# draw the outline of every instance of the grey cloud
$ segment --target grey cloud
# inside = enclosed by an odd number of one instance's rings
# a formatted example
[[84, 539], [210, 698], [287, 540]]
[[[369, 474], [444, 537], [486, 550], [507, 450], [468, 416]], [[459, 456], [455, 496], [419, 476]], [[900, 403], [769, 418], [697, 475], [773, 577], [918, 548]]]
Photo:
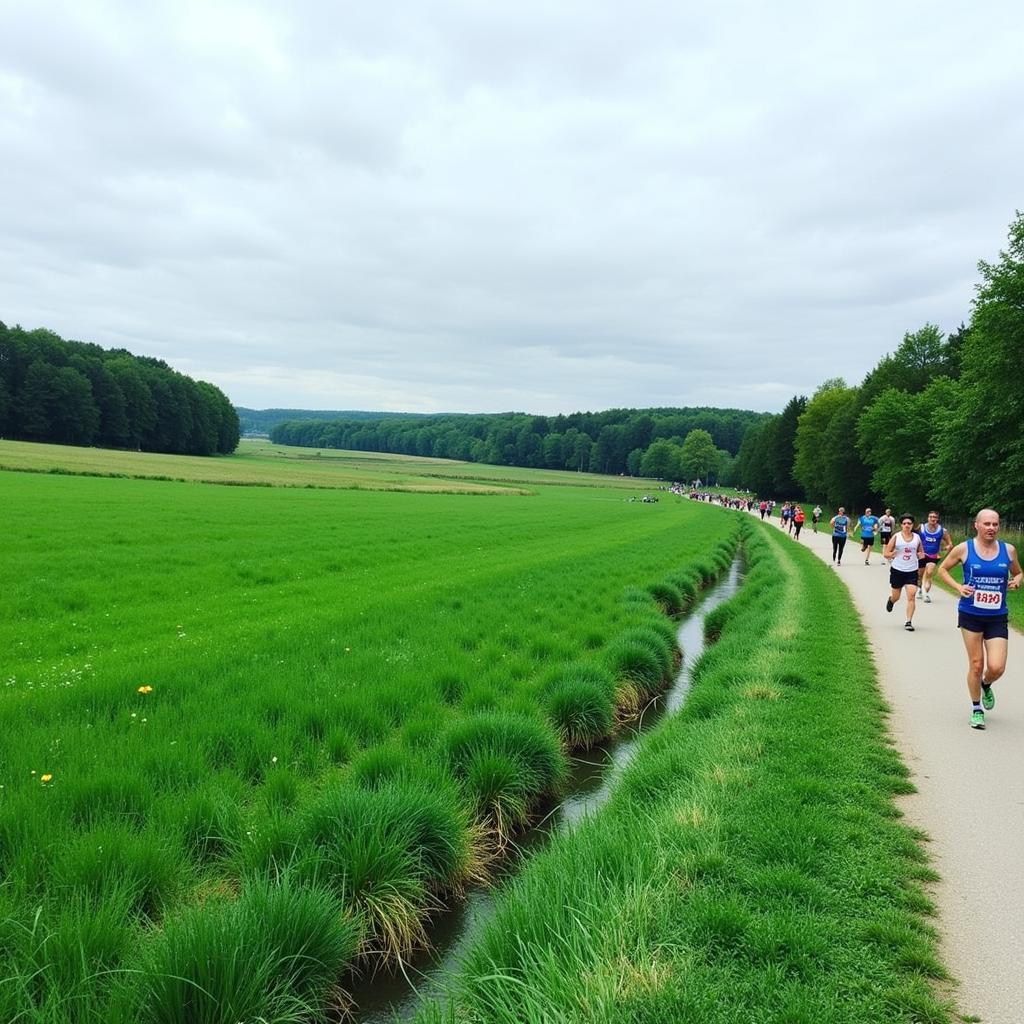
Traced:
[[751, 1], [685, 11], [665, 4], [392, 2], [357, 8], [323, 3], [223, 5], [54, 4], [8, 3], [0, 46], [0, 272], [0, 319], [153, 354], [224, 387], [239, 404], [437, 410], [518, 408], [542, 412], [627, 405], [716, 403], [775, 409], [839, 372], [853, 381], [927, 319], [950, 331], [969, 315], [977, 259], [995, 255], [1019, 198], [1018, 168], [1024, 164], [1017, 5], [991, 0], [972, 6], [874, 3], [826, 12], [805, 2], [772, 11]]

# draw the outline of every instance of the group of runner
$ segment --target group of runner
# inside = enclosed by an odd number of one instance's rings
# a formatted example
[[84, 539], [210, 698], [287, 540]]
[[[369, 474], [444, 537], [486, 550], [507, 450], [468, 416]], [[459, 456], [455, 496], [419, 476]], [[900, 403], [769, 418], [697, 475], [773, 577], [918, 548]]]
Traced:
[[[889, 592], [885, 611], [892, 612], [904, 594], [906, 603], [905, 631], [913, 632], [918, 592], [923, 603], [931, 603], [935, 572], [958, 594], [958, 624], [968, 657], [967, 685], [972, 704], [970, 724], [975, 729], [985, 729], [984, 712], [995, 707], [992, 685], [1005, 671], [1009, 631], [1006, 598], [1009, 589], [1019, 589], [1024, 575], [1014, 546], [998, 539], [999, 515], [994, 509], [981, 509], [974, 521], [976, 537], [954, 545], [948, 531], [941, 525], [939, 513], [933, 509], [920, 524], [909, 512], [900, 516], [898, 532], [890, 508], [879, 518], [868, 507], [850, 531], [850, 518], [842, 506], [832, 518], [832, 563], [840, 567], [847, 537], [859, 530], [865, 565], [869, 565], [876, 532], [881, 538], [883, 560], [889, 567]], [[948, 571], [958, 565], [963, 565], [963, 583], [958, 583]]]
[[[971, 703], [970, 727], [985, 729], [985, 712], [995, 708], [995, 696], [991, 685], [1005, 673], [1009, 632], [1006, 602], [1008, 590], [1021, 589], [1024, 576], [1015, 546], [999, 539], [1000, 516], [994, 509], [981, 509], [974, 521], [975, 537], [955, 545], [934, 509], [919, 524], [910, 512], [896, 518], [888, 507], [880, 517], [867, 507], [855, 523], [842, 505], [829, 522], [832, 533], [832, 565], [841, 566], [847, 540], [859, 532], [864, 565], [870, 565], [876, 537], [880, 538], [883, 563], [889, 567], [889, 594], [886, 600], [886, 612], [892, 612], [904, 596], [906, 612], [904, 630], [913, 632], [918, 593], [923, 603], [930, 603], [936, 573], [958, 596], [958, 622], [968, 661], [967, 685]], [[805, 516], [798, 502], [785, 502], [780, 525], [797, 538]], [[760, 501], [761, 519], [771, 515], [774, 504]], [[949, 571], [962, 565], [963, 582], [956, 581]], [[821, 513], [819, 505], [812, 514], [816, 532]]]

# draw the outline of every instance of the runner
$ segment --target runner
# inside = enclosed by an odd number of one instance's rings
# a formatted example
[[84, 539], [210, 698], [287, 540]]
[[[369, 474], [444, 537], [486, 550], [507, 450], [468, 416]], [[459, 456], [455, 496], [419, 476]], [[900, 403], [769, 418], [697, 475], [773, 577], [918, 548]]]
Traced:
[[856, 533], [860, 528], [862, 540], [862, 552], [865, 556], [865, 565], [869, 565], [870, 554], [874, 543], [874, 533], [879, 521], [878, 517], [874, 516], [871, 508], [866, 508], [864, 513], [858, 520], [853, 532]]
[[886, 508], [882, 517], [879, 518], [879, 527], [881, 548], [883, 553], [883, 564], [890, 564], [888, 560], [884, 557], [884, 553], [895, 529], [896, 522], [891, 512], [891, 508]]
[[795, 504], [792, 519], [794, 527], [794, 539], [799, 540], [800, 533], [805, 521], [805, 514], [801, 505]]
[[818, 533], [818, 527], [822, 512], [821, 506], [816, 504], [812, 512], [812, 522], [815, 533]]
[[762, 521], [765, 519], [765, 515], [767, 511], [768, 507], [766, 500], [760, 500], [759, 507], [760, 517]]
[[924, 603], [931, 603], [930, 592], [936, 567], [939, 560], [941, 549], [948, 553], [953, 547], [948, 531], [939, 523], [939, 514], [933, 510], [928, 513], [926, 521], [921, 524], [917, 531], [921, 537], [923, 546], [923, 555], [919, 563], [918, 583], [922, 590], [922, 599]]
[[[955, 545], [938, 568], [939, 576], [959, 594], [958, 623], [968, 657], [967, 685], [972, 705], [970, 724], [975, 729], [985, 729], [985, 710], [991, 711], [996, 703], [991, 685], [1004, 674], [1007, 659], [1008, 635], [1007, 589], [1020, 589], [1024, 575], [1014, 546], [998, 539], [999, 514], [991, 509], [981, 509], [974, 522], [976, 538]], [[957, 583], [948, 570], [959, 564], [963, 564], [963, 583]]]
[[901, 530], [892, 537], [886, 549], [885, 555], [891, 561], [890, 574], [891, 593], [886, 603], [886, 611], [890, 613], [900, 597], [901, 590], [906, 589], [907, 605], [907, 617], [904, 628], [908, 631], [914, 631], [913, 620], [916, 604], [917, 582], [917, 566], [920, 555], [922, 542], [920, 536], [914, 532], [914, 518], [908, 512], [900, 516]]
[[832, 562], [836, 565], [841, 565], [842, 554], [846, 543], [850, 519], [845, 513], [845, 508], [840, 506], [836, 515], [831, 518], [830, 525], [833, 531], [832, 536]]

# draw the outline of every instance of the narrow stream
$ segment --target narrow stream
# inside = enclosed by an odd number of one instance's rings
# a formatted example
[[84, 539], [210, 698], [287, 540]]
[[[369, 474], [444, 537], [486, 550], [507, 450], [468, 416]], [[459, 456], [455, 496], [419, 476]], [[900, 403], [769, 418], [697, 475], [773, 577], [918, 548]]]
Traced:
[[[555, 833], [568, 829], [606, 804], [621, 775], [634, 756], [641, 737], [665, 715], [682, 707], [690, 688], [692, 667], [704, 651], [704, 619], [708, 613], [737, 593], [742, 581], [741, 559], [737, 555], [727, 575], [702, 594], [687, 616], [680, 621], [677, 636], [683, 658], [674, 682], [633, 721], [625, 725], [615, 736], [572, 759], [566, 797], [540, 822], [517, 838], [517, 846], [524, 855], [544, 844]], [[431, 950], [415, 955], [403, 971], [383, 972], [356, 983], [351, 991], [355, 1004], [354, 1019], [361, 1024], [385, 1024], [411, 1019], [422, 997], [440, 993], [446, 978], [456, 971], [459, 961], [492, 914], [501, 879], [501, 871], [491, 886], [472, 889], [461, 904], [433, 918], [430, 925]], [[503, 874], [512, 875], [519, 869], [521, 858], [513, 855], [506, 863]]]

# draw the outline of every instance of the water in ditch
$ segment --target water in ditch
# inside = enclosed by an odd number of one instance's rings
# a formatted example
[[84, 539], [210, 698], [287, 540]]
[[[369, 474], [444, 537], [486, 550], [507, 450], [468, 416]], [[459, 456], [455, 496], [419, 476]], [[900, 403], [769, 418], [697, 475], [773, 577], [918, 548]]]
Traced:
[[[623, 771], [634, 757], [640, 738], [664, 716], [678, 709], [684, 702], [690, 687], [692, 666], [704, 651], [704, 619], [708, 613], [737, 593], [742, 581], [741, 561], [738, 555], [727, 574], [700, 596], [697, 603], [679, 623], [677, 639], [684, 656], [673, 683], [635, 720], [623, 727], [615, 736], [571, 760], [569, 780], [563, 800], [541, 821], [517, 838], [517, 845], [524, 855], [545, 843], [551, 835], [569, 828], [605, 804]], [[462, 903], [432, 919], [430, 926], [431, 949], [415, 956], [401, 970], [381, 972], [348, 986], [356, 1007], [352, 1017], [361, 1024], [386, 1024], [411, 1018], [422, 997], [441, 993], [445, 980], [454, 973], [461, 958], [493, 912], [496, 894], [500, 887], [500, 876], [492, 886], [473, 889]], [[509, 875], [519, 869], [519, 857], [511, 857], [504, 868]]]

